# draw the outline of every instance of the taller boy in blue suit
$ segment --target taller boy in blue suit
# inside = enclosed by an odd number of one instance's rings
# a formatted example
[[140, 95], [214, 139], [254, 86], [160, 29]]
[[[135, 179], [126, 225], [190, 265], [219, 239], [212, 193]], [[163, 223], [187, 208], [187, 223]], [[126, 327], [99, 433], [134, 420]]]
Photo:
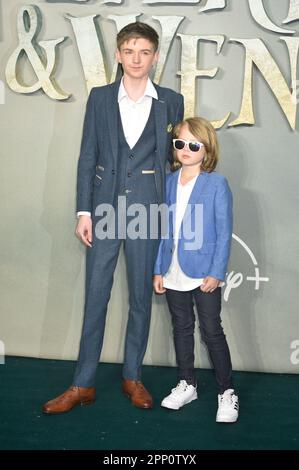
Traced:
[[165, 184], [165, 164], [171, 153], [171, 128], [183, 118], [183, 96], [171, 90], [154, 85], [149, 78], [149, 72], [158, 59], [158, 36], [155, 30], [144, 23], [136, 22], [126, 26], [118, 33], [116, 56], [124, 71], [122, 80], [106, 86], [93, 88], [88, 99], [78, 168], [77, 209], [79, 218], [76, 234], [87, 247], [85, 313], [78, 361], [72, 386], [60, 396], [46, 403], [43, 408], [44, 413], [59, 413], [68, 411], [78, 404], [91, 404], [95, 398], [95, 376], [103, 341], [106, 313], [119, 251], [123, 241], [127, 267], [130, 305], [126, 335], [123, 374], [123, 390], [135, 406], [142, 408], [152, 408], [153, 399], [141, 382], [141, 366], [146, 349], [150, 324], [153, 269], [160, 240], [151, 238], [123, 239], [118, 226], [114, 238], [99, 239], [96, 235], [96, 209], [99, 204], [108, 203], [117, 213], [120, 209], [118, 202], [122, 195], [127, 205], [141, 203], [148, 209], [150, 205], [164, 202]]

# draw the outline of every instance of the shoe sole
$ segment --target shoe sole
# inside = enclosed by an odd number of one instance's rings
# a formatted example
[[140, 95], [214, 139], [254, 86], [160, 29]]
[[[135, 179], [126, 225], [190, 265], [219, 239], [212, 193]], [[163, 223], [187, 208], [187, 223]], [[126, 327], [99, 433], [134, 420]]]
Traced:
[[69, 412], [74, 408], [79, 405], [82, 406], [82, 407], [91, 405], [95, 403], [95, 400], [90, 400], [90, 401], [78, 403], [71, 407], [70, 409], [62, 411], [56, 411], [44, 410], [44, 409], [41, 411], [45, 414], [60, 414]]
[[238, 417], [234, 418], [236, 419], [225, 418], [217, 419], [216, 417], [216, 422], [219, 423], [235, 423], [238, 419]]
[[161, 407], [168, 408], [166, 409], [178, 410], [184, 406], [185, 405], [190, 403], [198, 398], [197, 394], [196, 396], [191, 397], [188, 401], [180, 406], [174, 406], [176, 405], [171, 406], [164, 404], [163, 405], [163, 400], [161, 403]]

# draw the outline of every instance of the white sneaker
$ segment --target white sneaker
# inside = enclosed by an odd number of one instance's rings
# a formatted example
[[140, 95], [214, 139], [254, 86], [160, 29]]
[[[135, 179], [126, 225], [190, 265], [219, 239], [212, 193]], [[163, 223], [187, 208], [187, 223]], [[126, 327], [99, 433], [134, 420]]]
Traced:
[[187, 404], [196, 399], [197, 399], [197, 389], [193, 385], [189, 384], [184, 380], [181, 380], [176, 387], [172, 389], [171, 393], [166, 397], [165, 397], [161, 403], [161, 406], [167, 408], [177, 410], [186, 404]]
[[216, 417], [216, 422], [220, 422], [231, 423], [236, 422], [238, 418], [239, 403], [238, 402], [238, 396], [234, 394], [234, 389], [227, 389], [222, 395], [218, 394], [218, 409]]

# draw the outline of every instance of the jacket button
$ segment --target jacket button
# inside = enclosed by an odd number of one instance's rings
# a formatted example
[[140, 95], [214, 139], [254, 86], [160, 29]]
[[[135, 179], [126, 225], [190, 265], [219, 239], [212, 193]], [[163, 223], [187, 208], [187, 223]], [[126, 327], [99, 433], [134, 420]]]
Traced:
[[114, 169], [112, 170], [112, 174], [115, 174], [116, 173]]

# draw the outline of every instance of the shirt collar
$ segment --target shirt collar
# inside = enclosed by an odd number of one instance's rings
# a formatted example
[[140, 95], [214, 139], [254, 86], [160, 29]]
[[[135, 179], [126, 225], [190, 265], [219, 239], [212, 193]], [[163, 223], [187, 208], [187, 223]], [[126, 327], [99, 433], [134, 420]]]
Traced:
[[[140, 102], [146, 96], [153, 98], [157, 100], [158, 100], [158, 95], [155, 87], [154, 86], [152, 81], [148, 78], [144, 94], [137, 102]], [[123, 77], [121, 80], [119, 89], [118, 94], [118, 102], [119, 102], [125, 97], [129, 98], [130, 99], [126, 90], [123, 83]]]

